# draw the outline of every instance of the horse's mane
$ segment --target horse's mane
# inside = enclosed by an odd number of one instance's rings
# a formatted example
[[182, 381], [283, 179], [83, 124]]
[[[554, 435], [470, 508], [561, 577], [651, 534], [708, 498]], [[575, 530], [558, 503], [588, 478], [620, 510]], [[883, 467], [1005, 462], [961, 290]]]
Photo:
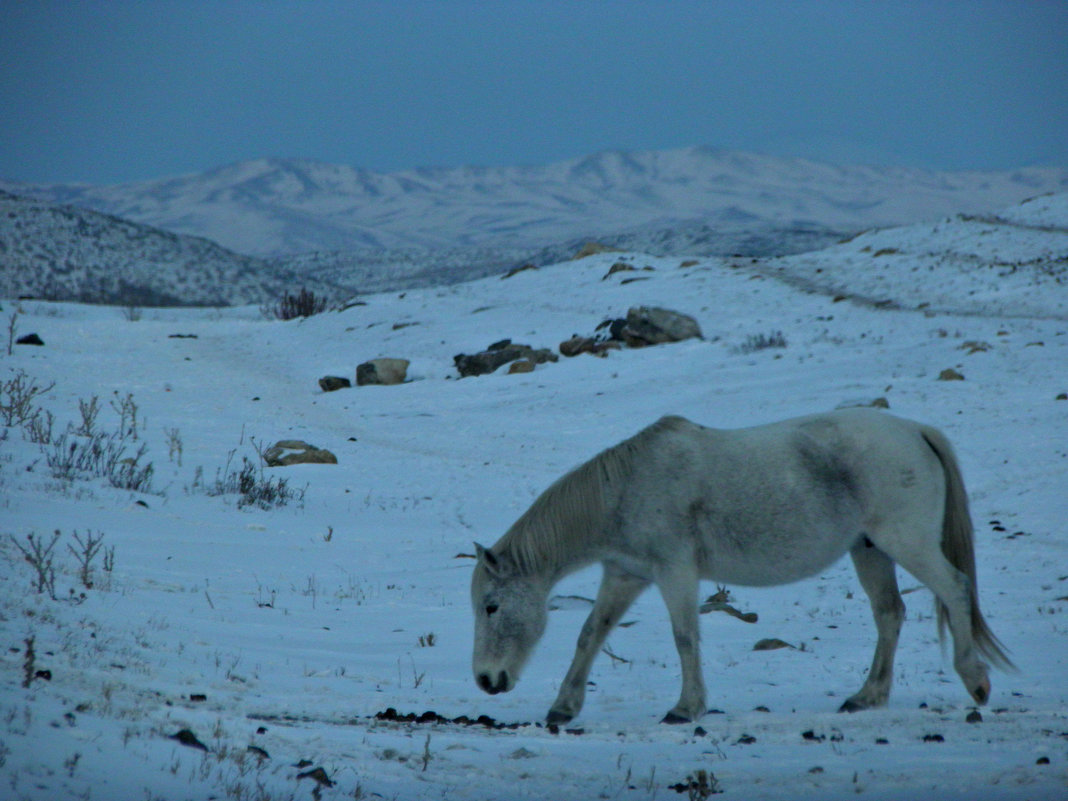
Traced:
[[682, 418], [669, 416], [661, 419], [630, 438], [603, 451], [558, 479], [546, 489], [500, 539], [493, 549], [499, 553], [509, 555], [523, 575], [540, 575], [554, 571], [556, 566], [572, 561], [577, 552], [594, 546], [609, 522], [627, 478], [645, 461], [651, 443], [664, 431], [676, 429], [687, 422]]

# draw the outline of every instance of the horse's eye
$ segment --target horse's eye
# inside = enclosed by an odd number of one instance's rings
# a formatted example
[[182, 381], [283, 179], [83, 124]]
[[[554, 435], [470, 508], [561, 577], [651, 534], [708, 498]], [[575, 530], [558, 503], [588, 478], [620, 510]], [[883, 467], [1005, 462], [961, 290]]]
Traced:
[[499, 610], [499, 606], [496, 604], [490, 604], [485, 607], [485, 609], [487, 616], [491, 616]]

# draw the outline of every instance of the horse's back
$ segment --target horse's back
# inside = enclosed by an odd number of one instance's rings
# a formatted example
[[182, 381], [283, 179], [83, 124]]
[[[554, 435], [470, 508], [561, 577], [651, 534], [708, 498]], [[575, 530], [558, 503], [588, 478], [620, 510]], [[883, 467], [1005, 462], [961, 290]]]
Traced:
[[704, 576], [738, 584], [776, 584], [799, 579], [825, 568], [865, 536], [898, 519], [919, 519], [930, 533], [937, 533], [944, 482], [936, 455], [924, 441], [920, 424], [871, 409], [846, 409], [742, 429], [710, 429], [677, 417], [665, 418], [642, 433], [650, 447], [646, 467], [633, 485], [624, 518], [644, 528], [661, 527], [668, 547], [685, 546], [687, 536], [696, 547]]
[[868, 518], [885, 515], [895, 505], [912, 502], [921, 494], [923, 501], [938, 500], [944, 487], [944, 477], [938, 457], [924, 437], [925, 425], [875, 409], [848, 408], [736, 431], [738, 446], [752, 448], [753, 453], [777, 454], [800, 481], [807, 481], [812, 489], [843, 498], [850, 497], [858, 503]]

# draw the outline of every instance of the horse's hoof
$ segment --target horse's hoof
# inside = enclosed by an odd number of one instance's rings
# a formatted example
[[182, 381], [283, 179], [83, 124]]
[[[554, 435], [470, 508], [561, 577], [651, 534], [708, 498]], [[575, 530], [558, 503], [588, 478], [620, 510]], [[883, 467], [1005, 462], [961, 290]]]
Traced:
[[979, 686], [972, 690], [971, 695], [978, 704], [982, 705], [986, 704], [990, 696], [991, 686], [989, 680], [987, 679]]
[[661, 723], [668, 724], [684, 724], [693, 722], [691, 718], [685, 717], [674, 712], [668, 712], [661, 721]]
[[839, 708], [838, 713], [853, 713], [862, 711], [867, 708], [852, 699], [847, 699]]
[[550, 710], [546, 717], [546, 723], [549, 725], [559, 725], [568, 723], [573, 719], [573, 715], [555, 710]]

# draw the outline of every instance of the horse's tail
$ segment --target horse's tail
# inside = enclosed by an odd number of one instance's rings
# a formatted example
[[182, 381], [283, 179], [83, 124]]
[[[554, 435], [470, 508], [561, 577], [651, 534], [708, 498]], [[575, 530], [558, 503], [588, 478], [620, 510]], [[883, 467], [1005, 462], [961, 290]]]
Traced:
[[[968, 499], [961, 472], [954, 451], [947, 438], [937, 429], [923, 426], [920, 433], [937, 456], [942, 466], [946, 483], [945, 506], [941, 547], [945, 556], [951, 564], [967, 578], [970, 600], [971, 632], [977, 648], [994, 666], [1004, 669], [1015, 669], [1004, 647], [986, 623], [979, 606], [973, 539], [973, 525], [969, 510]], [[944, 604], [936, 599], [939, 636], [944, 639], [947, 622], [947, 610]]]

